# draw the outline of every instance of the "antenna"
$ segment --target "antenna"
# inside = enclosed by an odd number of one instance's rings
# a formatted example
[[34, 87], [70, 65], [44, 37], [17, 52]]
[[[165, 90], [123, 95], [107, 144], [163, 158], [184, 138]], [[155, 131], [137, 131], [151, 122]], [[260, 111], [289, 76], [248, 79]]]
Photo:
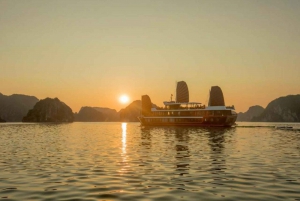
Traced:
[[175, 84], [175, 102], [177, 102], [177, 83], [178, 81], [176, 79]]

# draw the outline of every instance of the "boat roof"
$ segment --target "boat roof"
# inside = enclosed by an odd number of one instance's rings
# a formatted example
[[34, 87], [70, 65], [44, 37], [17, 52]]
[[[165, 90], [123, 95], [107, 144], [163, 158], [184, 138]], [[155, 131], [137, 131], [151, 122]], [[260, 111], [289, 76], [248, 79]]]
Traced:
[[[194, 110], [206, 110], [204, 111], [209, 110], [209, 111], [218, 110], [236, 110], [232, 107], [222, 106], [208, 106], [202, 109], [200, 108], [194, 108], [192, 109], [193, 110], [187, 109], [191, 111]], [[159, 111], [163, 110], [164, 111], [168, 111], [168, 109], [166, 110], [167, 109], [163, 109], [151, 108], [151, 111]], [[178, 109], [181, 110], [188, 110], [186, 109]], [[179, 104], [178, 102], [177, 104]], [[178, 110], [177, 108], [176, 110]]]
[[168, 105], [180, 105], [185, 104], [183, 105], [187, 105], [191, 104], [189, 105], [202, 104], [199, 102], [182, 102], [168, 101], [166, 101], [162, 102], [165, 103], [163, 104], [167, 106]]

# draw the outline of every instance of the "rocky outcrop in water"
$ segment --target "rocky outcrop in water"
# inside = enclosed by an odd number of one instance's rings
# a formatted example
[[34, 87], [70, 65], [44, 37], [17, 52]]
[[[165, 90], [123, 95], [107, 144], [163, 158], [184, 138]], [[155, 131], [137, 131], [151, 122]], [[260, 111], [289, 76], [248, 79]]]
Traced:
[[103, 114], [92, 107], [84, 106], [86, 107], [82, 107], [79, 112], [74, 114], [75, 121], [82, 122], [101, 122], [105, 120], [105, 116]]
[[27, 114], [23, 119], [23, 122], [73, 122], [73, 113], [71, 108], [57, 98], [51, 99], [52, 98], [47, 98], [42, 100], [41, 100], [35, 104], [35, 105]]
[[256, 105], [257, 106], [252, 106], [244, 113], [240, 112], [237, 117], [237, 121], [250, 121], [255, 117], [256, 117], [262, 114], [264, 110], [264, 108], [260, 106]]
[[[119, 112], [120, 116], [120, 121], [134, 122], [138, 122], [138, 115], [139, 117], [141, 113], [142, 101], [140, 100], [135, 100], [125, 108], [120, 110]], [[153, 107], [158, 107], [158, 106], [150, 102], [152, 108]]]
[[32, 109], [35, 104], [39, 101], [36, 97], [18, 94], [14, 94], [9, 96], [4, 95], [0, 93], [0, 118], [8, 122], [21, 122], [23, 117], [27, 114], [30, 109]]
[[266, 108], [261, 115], [258, 116], [253, 118], [252, 121], [274, 122], [300, 122], [300, 95], [290, 95], [285, 97], [281, 97], [270, 102]]
[[120, 121], [134, 122], [138, 122], [138, 116], [140, 115], [141, 107], [141, 100], [135, 100], [137, 101], [133, 101], [130, 105], [129, 104], [126, 108], [122, 109], [119, 111], [120, 115]]
[[111, 122], [118, 121], [120, 120], [120, 116], [118, 112], [114, 109], [107, 108], [97, 107], [92, 107], [96, 110], [102, 113], [105, 117], [104, 121]]

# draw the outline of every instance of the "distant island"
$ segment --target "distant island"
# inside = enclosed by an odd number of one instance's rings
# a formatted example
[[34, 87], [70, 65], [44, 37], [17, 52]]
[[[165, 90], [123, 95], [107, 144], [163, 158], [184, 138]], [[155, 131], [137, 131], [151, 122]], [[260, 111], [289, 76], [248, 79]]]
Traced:
[[75, 121], [84, 122], [117, 122], [121, 121], [132, 122], [137, 122], [139, 121], [137, 117], [139, 116], [141, 108], [141, 100], [135, 100], [130, 104], [126, 107], [118, 112], [116, 110], [108, 108], [94, 107], [82, 107], [78, 113], [75, 113]]
[[[57, 98], [48, 98], [40, 100], [33, 96], [18, 94], [7, 96], [0, 93], [0, 122], [75, 122], [117, 122], [121, 121], [132, 122], [138, 122], [137, 116], [139, 116], [141, 108], [141, 100], [135, 100], [126, 107], [122, 109], [118, 112], [114, 109], [99, 107], [95, 107], [85, 106], [81, 108], [79, 112], [73, 113], [72, 109], [66, 104], [62, 102]], [[287, 96], [278, 98], [270, 102], [265, 109], [259, 105], [252, 106], [244, 113], [240, 112], [238, 115], [237, 121], [275, 122], [300, 122], [300, 95], [289, 95]], [[157, 107], [154, 103], [153, 107]]]
[[258, 116], [253, 118], [252, 121], [274, 122], [300, 122], [300, 95], [289, 95], [287, 96], [278, 98], [274, 100], [269, 103], [264, 111]]
[[263, 122], [300, 122], [300, 95], [289, 95], [287, 96], [278, 98], [270, 102], [264, 110], [261, 106], [254, 106], [250, 107], [248, 111], [244, 113], [240, 113], [239, 112], [237, 121], [242, 121]]
[[47, 98], [37, 102], [33, 108], [33, 109], [29, 110], [26, 116], [23, 117], [22, 121], [25, 122], [73, 122], [74, 118], [74, 116], [71, 108], [57, 98], [51, 99], [52, 98]]
[[4, 95], [0, 92], [0, 119], [7, 122], [21, 122], [23, 117], [27, 114], [30, 109], [32, 109], [35, 104], [40, 100], [33, 96], [24, 95], [20, 94], [15, 94], [8, 96]]
[[237, 117], [237, 121], [245, 121], [247, 122], [252, 121], [253, 118], [258, 116], [262, 114], [264, 110], [265, 109], [261, 106], [257, 105], [256, 106], [252, 106], [244, 113], [240, 112]]
[[120, 120], [119, 115], [119, 114], [116, 110], [108, 108], [94, 107], [84, 106], [86, 107], [82, 107], [79, 112], [74, 114], [74, 121], [81, 122], [113, 122], [118, 121]]

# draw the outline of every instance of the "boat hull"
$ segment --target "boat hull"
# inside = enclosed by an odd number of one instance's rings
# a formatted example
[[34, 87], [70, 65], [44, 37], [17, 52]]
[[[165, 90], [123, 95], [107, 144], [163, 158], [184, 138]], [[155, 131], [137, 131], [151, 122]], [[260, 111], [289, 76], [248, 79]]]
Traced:
[[231, 116], [213, 117], [203, 117], [183, 118], [178, 117], [170, 118], [146, 117], [140, 116], [139, 119], [141, 123], [142, 126], [188, 126], [209, 127], [230, 127], [234, 125], [237, 117], [236, 115], [229, 115]]

